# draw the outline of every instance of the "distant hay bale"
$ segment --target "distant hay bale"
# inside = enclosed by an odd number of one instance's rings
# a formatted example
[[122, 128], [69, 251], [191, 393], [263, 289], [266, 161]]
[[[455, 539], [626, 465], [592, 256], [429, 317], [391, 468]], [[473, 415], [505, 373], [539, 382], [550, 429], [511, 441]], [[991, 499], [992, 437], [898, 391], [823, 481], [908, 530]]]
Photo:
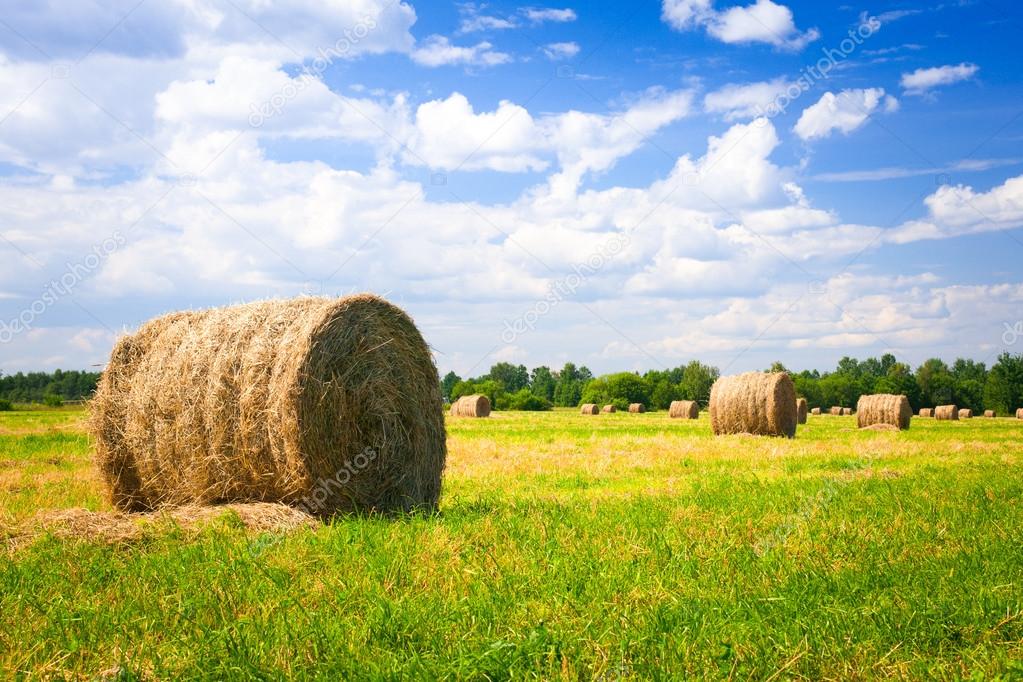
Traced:
[[794, 437], [797, 424], [795, 388], [791, 379], [786, 372], [772, 373], [750, 372], [744, 374], [722, 377], [715, 382], [711, 391], [709, 411], [714, 435], [741, 433], [764, 435]]
[[602, 413], [616, 413], [617, 409], [614, 404], [609, 404], [604, 406], [601, 410]]
[[1023, 408], [1018, 408], [1016, 411], [1016, 418], [1019, 419], [1023, 419]]
[[909, 428], [912, 415], [912, 410], [907, 397], [903, 395], [885, 394], [876, 394], [872, 395], [862, 395], [857, 402], [857, 424], [859, 428], [864, 428], [877, 425], [889, 425], [900, 430], [905, 430]]
[[834, 416], [838, 416], [842, 415], [843, 408], [839, 406], [834, 406], [830, 408], [829, 414]]
[[463, 417], [484, 418], [489, 416], [491, 412], [491, 407], [489, 399], [486, 395], [477, 394], [460, 397], [451, 407], [450, 414], [456, 417]]
[[817, 407], [811, 409], [810, 414], [813, 415], [820, 415], [821, 413], [821, 408]]
[[581, 405], [581, 414], [586, 415], [597, 415], [599, 412], [598, 405], [591, 403]]
[[919, 416], [925, 418], [932, 418], [934, 415], [934, 408], [921, 408], [919, 411]]
[[320, 516], [356, 510], [392, 511], [436, 508], [446, 456], [446, 440], [437, 372], [430, 351], [412, 320], [402, 310], [370, 294], [335, 299], [312, 297], [267, 301], [209, 310], [172, 313], [148, 322], [116, 344], [92, 402], [91, 429], [96, 439], [97, 464], [113, 505], [122, 511], [147, 511], [162, 507], [237, 502], [284, 502]]
[[987, 418], [995, 418], [997, 413], [993, 410], [985, 410], [984, 413], [984, 417]]
[[959, 420], [959, 408], [955, 405], [942, 405], [934, 408], [934, 418], [938, 420]]
[[631, 403], [628, 409], [629, 413], [645, 413], [645, 406], [641, 403]]
[[973, 418], [973, 413], [972, 409], [967, 408], [963, 408], [958, 411], [958, 417], [960, 420], [965, 419], [969, 419]]
[[796, 402], [797, 420], [797, 424], [805, 424], [807, 421], [808, 410], [807, 401], [803, 398], [798, 398]]
[[847, 407], [843, 407], [842, 410], [841, 414], [844, 416], [848, 416], [852, 415], [852, 409]]
[[696, 401], [684, 400], [671, 401], [669, 408], [669, 417], [683, 419], [698, 419], [699, 415], [699, 406]]

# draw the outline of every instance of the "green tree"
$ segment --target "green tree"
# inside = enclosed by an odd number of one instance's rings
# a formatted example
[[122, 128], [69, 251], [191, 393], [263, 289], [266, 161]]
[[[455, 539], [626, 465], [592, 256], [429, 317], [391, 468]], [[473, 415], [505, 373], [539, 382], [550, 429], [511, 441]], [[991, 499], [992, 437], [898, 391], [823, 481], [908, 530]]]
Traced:
[[630, 403], [650, 404], [651, 388], [648, 382], [635, 373], [624, 372], [607, 375], [593, 379], [587, 383], [583, 391], [582, 402], [587, 403], [594, 403], [602, 405], [613, 404], [619, 409], [626, 409]]
[[704, 406], [708, 405], [711, 388], [720, 375], [718, 368], [703, 364], [698, 361], [694, 360], [686, 365], [683, 371], [677, 394], [677, 399], [694, 400]]
[[914, 411], [920, 408], [921, 394], [916, 378], [907, 364], [897, 362], [887, 368], [885, 375], [876, 382], [874, 390], [878, 393], [888, 393], [898, 395], [906, 395]]
[[926, 407], [933, 407], [939, 405], [952, 403], [954, 399], [954, 378], [945, 362], [937, 358], [932, 358], [927, 360], [916, 370], [916, 377], [921, 395], [921, 406]]
[[1016, 409], [1023, 407], [1023, 354], [1015, 356], [1003, 352], [988, 374], [984, 390], [984, 406], [988, 409], [992, 409], [1003, 415], [1013, 415]]
[[541, 398], [549, 403], [553, 402], [557, 383], [555, 378], [549, 367], [545, 366], [541, 366], [533, 369], [530, 379], [530, 391], [535, 395]]
[[513, 365], [507, 362], [499, 362], [492, 366], [489, 373], [486, 377], [501, 384], [506, 392], [515, 392], [528, 387], [529, 379], [529, 375], [528, 371], [524, 365]]
[[528, 411], [543, 411], [551, 409], [551, 403], [541, 396], [535, 394], [530, 389], [524, 388], [515, 393], [506, 394], [501, 397], [501, 401], [498, 406], [502, 409]]
[[443, 378], [441, 381], [441, 389], [442, 395], [445, 399], [450, 401], [452, 390], [456, 384], [463, 380], [453, 371], [449, 371]]

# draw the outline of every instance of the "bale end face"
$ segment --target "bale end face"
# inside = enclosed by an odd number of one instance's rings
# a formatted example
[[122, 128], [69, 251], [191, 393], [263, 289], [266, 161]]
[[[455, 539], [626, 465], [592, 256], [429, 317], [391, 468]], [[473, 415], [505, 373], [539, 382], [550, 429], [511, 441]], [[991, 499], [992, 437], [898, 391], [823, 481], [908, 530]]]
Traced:
[[745, 433], [759, 435], [794, 437], [797, 425], [795, 386], [786, 372], [774, 373], [751, 372], [743, 374], [719, 378], [712, 387], [709, 410], [713, 432], [717, 435]]

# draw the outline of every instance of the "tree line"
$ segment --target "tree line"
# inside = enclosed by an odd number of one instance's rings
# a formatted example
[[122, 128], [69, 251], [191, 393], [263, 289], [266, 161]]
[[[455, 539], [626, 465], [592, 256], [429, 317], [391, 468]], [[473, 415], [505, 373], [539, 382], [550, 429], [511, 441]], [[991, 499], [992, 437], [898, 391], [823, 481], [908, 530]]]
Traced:
[[0, 399], [11, 402], [28, 403], [45, 403], [53, 404], [65, 400], [81, 400], [90, 398], [94, 393], [100, 376], [99, 372], [58, 370], [51, 373], [41, 372], [18, 373], [11, 375], [0, 374]]
[[[1003, 353], [989, 369], [981, 362], [959, 358], [950, 365], [938, 358], [928, 359], [914, 370], [891, 354], [863, 360], [843, 356], [833, 372], [810, 370], [793, 372], [777, 361], [764, 371], [786, 371], [792, 376], [798, 395], [806, 399], [809, 407], [855, 406], [861, 395], [879, 393], [905, 394], [915, 411], [923, 407], [952, 404], [978, 411], [989, 409], [1008, 416], [1023, 405], [1023, 356]], [[666, 409], [673, 400], [694, 400], [706, 407], [711, 387], [720, 374], [719, 369], [693, 360], [685, 365], [666, 370], [650, 370], [644, 373], [622, 372], [594, 377], [588, 368], [567, 362], [560, 371], [541, 366], [528, 371], [525, 366], [502, 362], [493, 365], [488, 373], [475, 378], [463, 379], [453, 372], [447, 373], [440, 382], [444, 399], [451, 402], [464, 395], [486, 394], [496, 409], [548, 410], [553, 406], [575, 407], [585, 403], [612, 404], [623, 410], [631, 403], [642, 403], [649, 409]]]

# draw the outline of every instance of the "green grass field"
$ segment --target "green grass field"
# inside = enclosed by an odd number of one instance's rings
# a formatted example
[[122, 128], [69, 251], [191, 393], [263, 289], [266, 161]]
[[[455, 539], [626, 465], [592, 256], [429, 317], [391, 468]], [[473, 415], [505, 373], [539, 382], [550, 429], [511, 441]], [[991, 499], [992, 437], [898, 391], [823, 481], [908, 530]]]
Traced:
[[[1023, 678], [1023, 421], [980, 419], [957, 423], [915, 419], [909, 433], [858, 432], [853, 417], [812, 417], [793, 440], [711, 436], [706, 414], [697, 422], [670, 421], [664, 413], [588, 416], [558, 410], [550, 413], [497, 413], [485, 420], [449, 420], [449, 459], [440, 513], [431, 517], [339, 519], [326, 526], [274, 536], [255, 536], [230, 516], [194, 535], [170, 529], [120, 547], [47, 535], [0, 550], [0, 668], [6, 676], [92, 678], [102, 673], [147, 679], [250, 677], [634, 679], [710, 677], [740, 679]], [[10, 539], [39, 511], [72, 507], [106, 509], [79, 410], [0, 413], [0, 534]]]

